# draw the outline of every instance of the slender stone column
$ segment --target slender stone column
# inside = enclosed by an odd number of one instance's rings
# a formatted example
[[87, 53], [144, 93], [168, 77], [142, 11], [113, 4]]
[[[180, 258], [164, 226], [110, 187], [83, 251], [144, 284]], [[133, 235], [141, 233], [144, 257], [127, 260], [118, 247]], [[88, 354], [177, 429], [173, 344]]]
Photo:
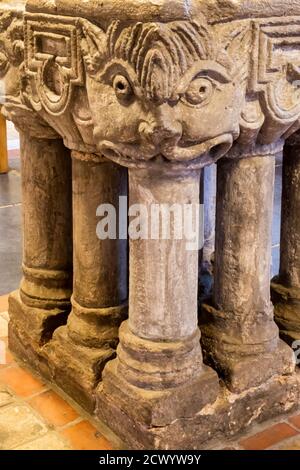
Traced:
[[17, 333], [27, 335], [34, 344], [41, 346], [51, 339], [54, 329], [67, 321], [67, 316], [70, 311], [70, 300], [72, 285], [72, 219], [71, 196], [71, 163], [70, 152], [64, 146], [61, 139], [43, 139], [32, 137], [23, 130], [20, 134], [21, 143], [22, 177], [23, 229], [23, 271], [24, 275], [19, 291], [11, 296], [10, 303], [11, 328], [10, 343], [12, 349], [18, 345], [14, 340]]
[[[112, 409], [122, 423], [119, 427], [124, 429], [128, 424], [124, 412], [137, 424], [135, 432], [139, 434], [140, 426], [166, 426], [178, 418], [190, 417], [205, 405], [214, 401], [218, 392], [218, 379], [215, 372], [203, 365], [200, 344], [200, 332], [197, 325], [197, 303], [198, 249], [188, 250], [188, 239], [184, 235], [180, 240], [176, 231], [176, 217], [170, 216], [170, 237], [151, 239], [130, 239], [130, 271], [129, 319], [120, 326], [120, 343], [117, 350], [117, 359], [108, 363], [104, 370], [103, 381], [98, 393], [98, 415], [109, 423]], [[181, 210], [186, 205], [199, 204], [199, 171], [187, 171], [175, 176], [163, 168], [158, 171], [149, 169], [129, 169], [129, 182], [130, 205], [138, 204], [143, 205], [141, 211], [150, 214], [156, 204], [172, 205], [176, 203]]]
[[100, 157], [73, 151], [73, 233], [74, 255], [74, 277], [72, 303], [72, 311], [66, 327], [62, 327], [55, 332], [54, 339], [49, 349], [55, 368], [56, 380], [65, 390], [85, 407], [92, 411], [94, 405], [93, 396], [93, 389], [100, 379], [103, 367], [108, 360], [115, 356], [115, 351], [118, 341], [118, 331], [120, 323], [127, 317], [127, 240], [109, 239], [102, 240], [98, 238], [96, 231], [99, 220], [96, 209], [102, 204], [110, 204], [119, 218], [119, 196], [127, 196], [127, 170]]
[[296, 134], [287, 141], [284, 148], [283, 165], [283, 175], [281, 229], [280, 268], [279, 275], [273, 278], [271, 286], [272, 298], [275, 308], [275, 319], [280, 329], [280, 333], [282, 338], [291, 345], [296, 340], [300, 340], [300, 146], [299, 135]]
[[279, 339], [278, 330], [273, 318], [273, 307], [270, 300], [270, 289], [271, 235], [275, 157], [271, 155], [262, 157], [258, 154], [248, 159], [225, 160], [218, 163], [217, 189], [216, 247], [215, 281], [212, 305], [203, 305], [201, 319], [202, 343], [206, 361], [218, 370], [232, 391], [237, 392], [263, 383], [273, 375], [292, 372], [293, 368], [292, 351]]

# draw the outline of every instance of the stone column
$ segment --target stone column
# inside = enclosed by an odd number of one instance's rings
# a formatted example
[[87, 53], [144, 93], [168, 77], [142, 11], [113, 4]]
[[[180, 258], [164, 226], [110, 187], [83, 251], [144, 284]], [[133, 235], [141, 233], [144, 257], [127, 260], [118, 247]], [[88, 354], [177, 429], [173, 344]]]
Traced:
[[[188, 250], [188, 238], [184, 235], [179, 239], [176, 229], [177, 218], [170, 215], [170, 237], [150, 237], [150, 221], [154, 224], [154, 218], [143, 225], [143, 238], [130, 239], [130, 265], [129, 320], [122, 324], [120, 330], [120, 343], [117, 350], [117, 359], [108, 363], [104, 370], [103, 381], [98, 394], [98, 415], [108, 423], [113, 410], [115, 419], [119, 420], [119, 429], [123, 432], [128, 426], [128, 418], [135, 429], [134, 433], [138, 441], [144, 440], [143, 429], [155, 426], [167, 426], [178, 418], [188, 418], [216, 399], [218, 391], [218, 379], [215, 372], [203, 365], [200, 343], [200, 332], [197, 325], [197, 301], [198, 255], [197, 247], [192, 250]], [[159, 170], [133, 168], [129, 170], [129, 182], [130, 206], [140, 203], [142, 213], [151, 214], [154, 205], [164, 204], [170, 206], [177, 204], [181, 212], [185, 205], [199, 205], [199, 170], [184, 171], [180, 174], [172, 174], [162, 166]], [[161, 220], [166, 221], [166, 215]]]
[[[74, 398], [86, 408], [92, 411], [94, 406], [93, 389], [100, 379], [103, 368], [106, 362], [115, 356], [115, 350], [117, 346], [119, 325], [127, 316], [127, 240], [109, 239], [102, 240], [98, 238], [96, 231], [99, 220], [96, 209], [102, 204], [111, 204], [119, 218], [119, 196], [127, 196], [127, 170], [97, 156], [73, 151], [73, 234], [74, 256], [74, 275], [72, 305], [72, 311], [66, 327], [62, 327], [55, 332], [53, 341], [49, 347], [49, 352], [55, 367], [56, 381]], [[126, 206], [125, 221], [127, 216], [127, 204]]]
[[20, 134], [21, 145], [22, 175], [23, 233], [23, 271], [24, 275], [19, 291], [11, 295], [10, 302], [10, 347], [18, 352], [22, 342], [26, 358], [31, 347], [41, 347], [50, 340], [55, 329], [60, 325], [66, 323], [68, 314], [70, 310], [70, 300], [72, 285], [72, 218], [71, 195], [71, 162], [70, 153], [64, 146], [61, 139], [45, 139], [32, 137], [23, 130]]
[[280, 268], [279, 275], [273, 278], [271, 286], [272, 299], [275, 306], [275, 319], [279, 327], [281, 336], [290, 346], [296, 340], [300, 340], [300, 145], [299, 136], [296, 134], [287, 140], [284, 149], [283, 164], [281, 229]]
[[273, 318], [273, 307], [270, 300], [271, 227], [272, 223], [275, 156], [262, 156], [258, 151], [249, 158], [219, 161], [218, 165], [217, 190], [216, 245], [215, 281], [212, 305], [203, 305], [201, 315], [202, 343], [206, 361], [217, 369], [226, 382], [230, 390], [237, 392], [262, 384], [274, 375], [288, 373], [293, 371], [292, 351], [279, 339], [278, 330]]

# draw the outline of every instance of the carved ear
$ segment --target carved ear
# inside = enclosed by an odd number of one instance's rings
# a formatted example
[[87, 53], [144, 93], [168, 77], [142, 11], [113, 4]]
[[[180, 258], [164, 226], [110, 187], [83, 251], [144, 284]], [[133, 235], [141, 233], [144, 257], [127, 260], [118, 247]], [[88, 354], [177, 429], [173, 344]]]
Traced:
[[91, 23], [87, 20], [81, 19], [79, 23], [81, 28], [82, 35], [81, 44], [81, 49], [87, 72], [94, 75], [100, 70], [107, 57], [107, 35], [102, 29]]

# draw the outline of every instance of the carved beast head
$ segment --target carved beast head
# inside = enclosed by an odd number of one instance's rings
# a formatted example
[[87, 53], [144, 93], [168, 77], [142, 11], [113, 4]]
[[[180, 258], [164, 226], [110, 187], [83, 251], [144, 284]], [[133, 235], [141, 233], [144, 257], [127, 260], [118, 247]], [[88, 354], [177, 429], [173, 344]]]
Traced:
[[239, 133], [239, 117], [244, 97], [245, 90], [246, 62], [236, 64], [236, 51], [247, 47], [248, 42], [246, 34], [240, 34], [225, 46], [215, 42], [214, 36], [205, 23], [178, 21], [165, 24], [161, 23], [137, 23], [125, 27], [118, 21], [112, 22], [106, 32], [87, 21], [82, 21], [82, 50], [87, 73], [87, 88], [89, 102], [95, 127], [94, 134], [98, 148], [103, 154], [113, 159], [127, 161], [162, 159], [192, 164], [196, 163], [202, 165], [215, 161], [226, 153]]

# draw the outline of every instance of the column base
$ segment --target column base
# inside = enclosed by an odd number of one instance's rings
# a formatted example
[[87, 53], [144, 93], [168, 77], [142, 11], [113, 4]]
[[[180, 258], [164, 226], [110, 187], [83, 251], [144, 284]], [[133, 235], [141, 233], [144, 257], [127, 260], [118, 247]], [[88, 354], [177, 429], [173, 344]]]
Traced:
[[22, 301], [18, 291], [11, 294], [9, 301], [9, 313], [10, 317], [9, 328], [9, 346], [11, 351], [22, 361], [30, 365], [44, 377], [57, 385], [88, 411], [92, 413], [95, 407], [95, 400], [94, 391], [100, 380], [102, 371], [107, 361], [115, 357], [115, 350], [109, 347], [95, 348], [87, 347], [73, 342], [68, 333], [67, 320], [69, 312], [62, 312], [57, 309], [51, 310], [44, 310], [26, 306]]
[[[80, 404], [85, 406], [91, 414], [96, 412], [93, 408], [96, 399], [97, 403], [96, 416], [107, 424], [131, 449], [204, 449], [226, 447], [241, 432], [253, 425], [296, 410], [300, 402], [300, 371], [289, 375], [275, 375], [261, 385], [238, 394], [230, 392], [222, 381], [220, 387], [216, 386], [216, 375], [211, 369], [203, 367], [203, 375], [188, 385], [184, 383], [178, 388], [157, 391], [151, 390], [145, 391], [133, 385], [128, 384], [116, 371], [117, 360], [110, 361], [104, 371], [105, 383], [84, 383], [84, 377], [92, 377], [93, 366], [97, 363], [96, 370], [101, 371], [101, 355], [93, 355], [90, 348], [74, 346], [66, 334], [66, 326], [58, 328], [47, 343], [40, 346], [31, 334], [33, 328], [28, 328], [25, 317], [26, 309], [20, 300], [18, 292], [14, 292], [10, 298], [9, 344], [11, 349], [20, 359], [36, 369], [41, 375], [59, 386]], [[210, 397], [211, 402], [202, 405], [199, 396]], [[105, 362], [109, 358], [103, 352], [102, 358]]]
[[102, 372], [104, 367], [107, 362], [115, 357], [115, 350], [109, 347], [97, 348], [93, 348], [80, 345], [73, 342], [68, 333], [68, 326], [63, 326], [56, 330], [51, 341], [45, 346], [45, 350], [52, 372], [52, 380], [78, 403], [89, 412], [92, 413], [95, 408], [95, 398], [94, 394], [95, 388], [101, 379]]
[[208, 367], [204, 366], [201, 374], [186, 383], [175, 387], [162, 390], [157, 390], [141, 388], [131, 384], [120, 374], [118, 367], [118, 358], [107, 364], [103, 373], [103, 381], [97, 392], [97, 414], [99, 415], [103, 412], [108, 416], [109, 402], [112, 402], [135, 421], [140, 421], [146, 426], [166, 426], [180, 417], [190, 418], [191, 417], [209, 403], [213, 403], [217, 398], [219, 387], [219, 381], [215, 372]]
[[233, 335], [226, 334], [225, 330], [220, 330], [213, 321], [206, 323], [207, 318], [220, 318], [222, 313], [216, 310], [211, 305], [202, 305], [202, 311], [201, 340], [204, 362], [217, 370], [231, 392], [240, 393], [253, 387], [259, 386], [275, 375], [285, 375], [292, 374], [295, 369], [295, 360], [293, 352], [285, 343], [275, 336], [273, 340], [267, 343], [247, 344], [232, 341]]
[[271, 285], [271, 295], [274, 308], [275, 320], [279, 328], [281, 338], [292, 347], [294, 341], [300, 341], [300, 289], [294, 288], [288, 288], [281, 284], [279, 282], [278, 278], [273, 278]]
[[[232, 393], [226, 388], [225, 384], [221, 384], [217, 400], [192, 413], [188, 416], [177, 415], [177, 419], [167, 422], [160, 421], [160, 425], [155, 425], [150, 412], [153, 404], [157, 404], [157, 409], [170, 419], [172, 413], [169, 409], [171, 402], [161, 400], [154, 392], [147, 392], [138, 390], [134, 387], [130, 387], [116, 374], [116, 359], [106, 366], [104, 382], [98, 387], [96, 417], [103, 422], [123, 440], [127, 448], [133, 449], [182, 450], [194, 450], [223, 448], [230, 445], [230, 440], [253, 425], [293, 411], [299, 407], [300, 393], [300, 375], [294, 374], [286, 376], [274, 376], [258, 387], [254, 387], [240, 394]], [[202, 391], [200, 383], [192, 389], [182, 391], [181, 401], [189, 410], [191, 403], [191, 392], [198, 395]]]
[[21, 292], [18, 290], [11, 293], [9, 297], [10, 330], [15, 326], [20, 332], [24, 332], [25, 336], [30, 336], [30, 338], [34, 348], [40, 348], [51, 339], [55, 330], [60, 326], [66, 324], [71, 308], [71, 303], [64, 303], [64, 308], [54, 307], [51, 301], [51, 305], [43, 308], [37, 306], [29, 306], [22, 301]]

